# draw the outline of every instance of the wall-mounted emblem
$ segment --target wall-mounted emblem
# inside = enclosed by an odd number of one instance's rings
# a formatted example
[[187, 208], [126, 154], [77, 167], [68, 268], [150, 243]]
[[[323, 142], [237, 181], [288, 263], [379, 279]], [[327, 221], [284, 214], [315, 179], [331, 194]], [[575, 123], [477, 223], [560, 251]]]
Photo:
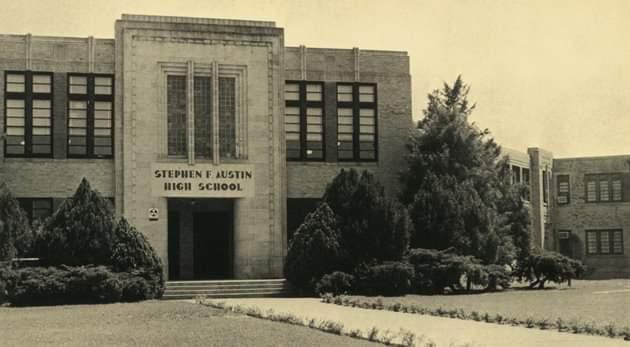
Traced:
[[149, 208], [148, 211], [148, 219], [151, 221], [157, 221], [159, 218], [159, 212], [158, 208]]

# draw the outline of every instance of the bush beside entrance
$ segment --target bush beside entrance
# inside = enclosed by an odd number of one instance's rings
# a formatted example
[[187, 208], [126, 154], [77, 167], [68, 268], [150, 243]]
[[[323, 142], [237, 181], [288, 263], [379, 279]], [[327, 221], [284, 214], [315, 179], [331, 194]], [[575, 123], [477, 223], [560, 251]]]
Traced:
[[[0, 263], [0, 303], [8, 302], [14, 305], [36, 305], [115, 302], [120, 301], [136, 301], [161, 297], [164, 290], [164, 283], [162, 262], [144, 236], [133, 227], [123, 218], [116, 220], [109, 202], [92, 189], [84, 178], [73, 197], [65, 201], [41, 227], [41, 231], [33, 237], [34, 255], [38, 257], [42, 266], [34, 267], [14, 268], [10, 262]], [[2, 203], [12, 206], [11, 199], [0, 199], [0, 212], [3, 208]], [[17, 240], [10, 232], [5, 238], [9, 240]]]

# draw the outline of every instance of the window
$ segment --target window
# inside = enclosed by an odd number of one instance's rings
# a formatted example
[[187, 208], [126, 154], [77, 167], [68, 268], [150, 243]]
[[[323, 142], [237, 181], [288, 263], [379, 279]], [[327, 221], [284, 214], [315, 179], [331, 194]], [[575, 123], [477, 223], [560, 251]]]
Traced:
[[[213, 159], [213, 147], [212, 130], [213, 125], [212, 116], [212, 104], [211, 96], [212, 90], [211, 86], [212, 82], [210, 76], [194, 76], [194, 116], [195, 120], [194, 124], [195, 130], [195, 158], [202, 159]], [[185, 129], [185, 114], [181, 120]], [[185, 148], [185, 131], [184, 129], [183, 139], [183, 144]], [[181, 155], [185, 155], [185, 149], [182, 149]]]
[[29, 221], [33, 222], [37, 220], [43, 220], [51, 215], [53, 211], [53, 204], [51, 198], [17, 198], [21, 208], [26, 212]]
[[571, 231], [569, 230], [559, 230], [558, 233], [558, 249], [561, 254], [566, 256], [569, 257], [573, 257], [573, 248], [571, 238]]
[[68, 79], [68, 156], [75, 157], [110, 158], [113, 154], [113, 76], [109, 75], [81, 74], [69, 74]]
[[221, 77], [218, 79], [219, 87], [219, 126], [220, 158], [236, 158], [236, 130], [235, 85], [235, 78]]
[[557, 175], [557, 204], [561, 205], [570, 203], [570, 190], [569, 175]]
[[341, 83], [337, 85], [337, 124], [338, 128], [337, 137], [337, 147], [338, 159], [344, 161], [372, 161], [377, 160], [377, 135], [376, 108], [377, 96], [375, 84], [363, 84], [355, 83], [351, 84]]
[[324, 144], [324, 111], [323, 102], [324, 98], [323, 87], [323, 83], [319, 82], [311, 82], [301, 81], [297, 82], [287, 81], [285, 84], [285, 130], [287, 154], [287, 160], [323, 160], [325, 155]]
[[5, 157], [52, 157], [52, 125], [53, 121], [52, 112], [52, 73], [40, 72], [14, 72], [6, 71], [5, 76], [5, 129], [6, 133], [5, 146]]
[[168, 75], [167, 80], [167, 106], [168, 140], [168, 156], [179, 156], [184, 157], [187, 153], [187, 135], [186, 82], [186, 76], [174, 75]]
[[530, 170], [527, 168], [523, 168], [522, 171], [522, 179], [523, 183], [529, 185], [530, 181]]
[[614, 202], [623, 201], [623, 191], [622, 178], [621, 174], [586, 174], [585, 176], [586, 202]]
[[511, 167], [512, 175], [512, 183], [521, 183], [521, 168], [518, 166], [513, 166]]
[[586, 254], [593, 255], [623, 254], [623, 230], [586, 230]]

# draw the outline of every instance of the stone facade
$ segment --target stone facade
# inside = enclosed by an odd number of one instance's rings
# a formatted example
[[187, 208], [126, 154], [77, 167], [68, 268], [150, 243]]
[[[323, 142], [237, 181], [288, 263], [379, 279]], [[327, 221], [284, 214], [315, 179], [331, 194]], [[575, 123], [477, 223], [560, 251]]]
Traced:
[[[231, 278], [280, 278], [287, 247], [287, 211], [292, 198], [319, 198], [327, 182], [344, 166], [374, 171], [392, 195], [396, 190], [396, 175], [401, 166], [405, 140], [411, 124], [411, 92], [408, 57], [406, 53], [347, 49], [321, 49], [284, 47], [284, 31], [271, 22], [133, 15], [124, 15], [115, 24], [115, 39], [71, 38], [8, 35], [0, 36], [0, 101], [4, 110], [6, 71], [52, 72], [52, 155], [44, 158], [4, 157], [0, 177], [19, 198], [49, 198], [54, 206], [72, 194], [83, 176], [105, 196], [115, 201], [116, 214], [126, 216], [149, 240], [179, 279], [195, 279], [197, 256], [195, 215], [202, 213], [224, 213], [229, 216], [229, 271], [222, 275]], [[113, 75], [113, 156], [98, 158], [71, 158], [69, 154], [70, 74], [109, 74]], [[320, 162], [287, 162], [284, 126], [285, 100], [284, 87], [286, 79], [323, 82], [325, 99], [326, 157]], [[341, 82], [374, 83], [377, 91], [378, 160], [367, 162], [338, 162], [336, 155], [336, 84]], [[177, 187], [204, 182], [176, 179], [171, 182], [157, 182], [160, 169], [168, 176], [173, 172], [209, 178], [211, 172], [241, 171], [253, 176], [254, 188], [230, 195], [182, 191], [175, 193], [158, 187], [172, 183]], [[168, 85], [168, 76], [184, 76], [186, 81], [185, 96], [186, 152], [176, 156], [169, 154]], [[212, 156], [204, 159], [197, 155], [194, 82], [197, 77], [210, 78], [211, 127], [216, 131], [211, 135]], [[231, 129], [220, 123], [219, 81], [222, 77], [234, 81], [233, 101], [234, 123]], [[234, 131], [232, 155], [224, 156], [224, 139], [218, 132]], [[171, 228], [179, 230], [174, 237], [170, 232]]]

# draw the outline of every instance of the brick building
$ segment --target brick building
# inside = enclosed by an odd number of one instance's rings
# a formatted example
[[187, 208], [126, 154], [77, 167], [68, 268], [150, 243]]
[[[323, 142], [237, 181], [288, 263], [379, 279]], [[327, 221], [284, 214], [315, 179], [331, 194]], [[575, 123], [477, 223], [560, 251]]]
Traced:
[[504, 151], [510, 158], [514, 181], [529, 184], [531, 190], [530, 209], [532, 213], [532, 238], [535, 245], [541, 248], [557, 251], [568, 256], [582, 260], [590, 269], [588, 277], [595, 278], [630, 277], [630, 246], [627, 242], [630, 236], [630, 155], [574, 158], [554, 158], [551, 152], [536, 148], [529, 148], [527, 153], [510, 150]]
[[[46, 216], [74, 191], [83, 177], [114, 203], [117, 214], [126, 216], [148, 239], [168, 265], [168, 279], [244, 278], [281, 278], [288, 238], [321, 196], [327, 183], [344, 167], [373, 171], [391, 196], [396, 193], [397, 174], [402, 166], [407, 133], [412, 126], [411, 89], [408, 53], [375, 50], [284, 47], [284, 31], [271, 22], [131, 15], [124, 15], [115, 24], [115, 39], [77, 38], [0, 34], [0, 103], [5, 116], [0, 131], [5, 134], [0, 177], [16, 195], [32, 220]], [[593, 277], [630, 276], [630, 259], [624, 243], [630, 231], [630, 156], [558, 159], [544, 149], [530, 148], [526, 153], [507, 149], [515, 181], [530, 184], [533, 243], [583, 260], [594, 269]]]
[[0, 35], [0, 102], [5, 116], [0, 129], [5, 134], [0, 175], [33, 219], [49, 215], [60, 202], [72, 194], [83, 177], [113, 202], [117, 214], [126, 216], [148, 239], [168, 265], [168, 279], [251, 278], [280, 278], [287, 247], [287, 223], [294, 225], [322, 194], [326, 183], [342, 168], [354, 167], [373, 171], [385, 185], [388, 194], [393, 194], [407, 132], [411, 125], [411, 88], [407, 53], [351, 49], [326, 49], [284, 46], [284, 31], [271, 22], [132, 15], [124, 15], [115, 24], [115, 39], [108, 39], [10, 35]]

